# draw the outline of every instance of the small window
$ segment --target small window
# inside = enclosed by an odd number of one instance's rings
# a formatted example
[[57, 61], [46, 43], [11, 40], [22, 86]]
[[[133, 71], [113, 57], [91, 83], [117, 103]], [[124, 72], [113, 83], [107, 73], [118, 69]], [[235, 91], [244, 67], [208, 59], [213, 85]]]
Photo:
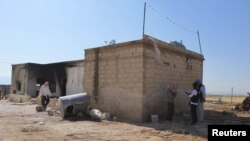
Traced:
[[40, 86], [44, 83], [44, 79], [40, 78], [37, 78], [36, 82], [37, 80], [36, 84], [40, 84]]
[[16, 82], [17, 91], [21, 91], [21, 83], [20, 82]]

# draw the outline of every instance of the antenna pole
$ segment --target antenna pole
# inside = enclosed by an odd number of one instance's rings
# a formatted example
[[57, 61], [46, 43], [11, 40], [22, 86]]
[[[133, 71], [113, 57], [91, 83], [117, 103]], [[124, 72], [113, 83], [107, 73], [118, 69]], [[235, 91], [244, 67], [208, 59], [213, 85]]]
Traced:
[[146, 1], [144, 4], [144, 10], [143, 23], [143, 29], [142, 38], [144, 38], [145, 25], [145, 21], [146, 9]]
[[197, 29], [198, 41], [199, 41], [200, 53], [202, 54], [201, 44], [200, 39], [199, 31]]
[[231, 105], [233, 105], [233, 86], [231, 89]]

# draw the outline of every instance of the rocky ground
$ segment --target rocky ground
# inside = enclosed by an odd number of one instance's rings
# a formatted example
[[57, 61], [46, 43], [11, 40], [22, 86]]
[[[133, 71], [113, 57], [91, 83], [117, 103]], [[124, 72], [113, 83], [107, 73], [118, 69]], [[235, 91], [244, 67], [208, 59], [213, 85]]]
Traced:
[[36, 112], [35, 108], [37, 105], [30, 102], [24, 103], [15, 103], [4, 100], [0, 100], [0, 141], [41, 141], [45, 140], [54, 141], [86, 141], [96, 140], [113, 141], [170, 141], [183, 140], [188, 141], [195, 140], [200, 141], [207, 140], [207, 124], [250, 124], [250, 112], [238, 112], [232, 111], [230, 105], [226, 104], [217, 104], [205, 103], [206, 112], [205, 110], [206, 121], [193, 126], [189, 126], [189, 116], [185, 115], [181, 117], [175, 117], [173, 123], [168, 123], [163, 121], [157, 124], [147, 123], [134, 123], [123, 121], [108, 121], [104, 120], [100, 122], [85, 120], [62, 120], [60, 116], [52, 115], [54, 116], [49, 116], [47, 112]]

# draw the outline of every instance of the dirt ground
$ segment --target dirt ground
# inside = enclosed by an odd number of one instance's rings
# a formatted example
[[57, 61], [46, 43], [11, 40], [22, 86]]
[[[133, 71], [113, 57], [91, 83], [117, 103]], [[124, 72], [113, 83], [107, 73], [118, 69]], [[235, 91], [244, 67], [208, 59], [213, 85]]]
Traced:
[[188, 141], [195, 140], [200, 141], [207, 140], [207, 125], [212, 124], [250, 124], [250, 112], [236, 112], [231, 110], [231, 106], [227, 104], [221, 104], [219, 105], [206, 102], [205, 105], [205, 121], [192, 126], [189, 124], [190, 118], [188, 114], [180, 117], [174, 117], [174, 121], [171, 123], [161, 121], [157, 124], [147, 123], [135, 123], [123, 121], [108, 121], [104, 120], [100, 122], [85, 120], [62, 120], [60, 116], [49, 116], [47, 112], [36, 112], [35, 108], [37, 105], [30, 102], [24, 103], [15, 103], [4, 100], [0, 100], [0, 141], [42, 141], [46, 140], [51, 141], [90, 141], [94, 140], [114, 141], [181, 141]]

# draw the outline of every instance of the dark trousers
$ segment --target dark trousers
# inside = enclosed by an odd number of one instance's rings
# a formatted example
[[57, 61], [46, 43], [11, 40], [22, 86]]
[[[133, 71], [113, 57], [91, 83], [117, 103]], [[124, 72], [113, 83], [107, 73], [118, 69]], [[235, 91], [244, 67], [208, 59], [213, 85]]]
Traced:
[[172, 121], [172, 119], [174, 112], [174, 103], [170, 102], [168, 102], [167, 107], [167, 113], [166, 120], [171, 121]]
[[41, 103], [44, 109], [45, 111], [48, 104], [49, 104], [50, 100], [49, 96], [42, 96], [41, 99]]
[[190, 104], [191, 108], [192, 122], [192, 124], [195, 124], [197, 121], [197, 105]]
[[0, 91], [0, 99], [6, 99], [7, 97], [7, 93], [5, 88], [1, 93]]

